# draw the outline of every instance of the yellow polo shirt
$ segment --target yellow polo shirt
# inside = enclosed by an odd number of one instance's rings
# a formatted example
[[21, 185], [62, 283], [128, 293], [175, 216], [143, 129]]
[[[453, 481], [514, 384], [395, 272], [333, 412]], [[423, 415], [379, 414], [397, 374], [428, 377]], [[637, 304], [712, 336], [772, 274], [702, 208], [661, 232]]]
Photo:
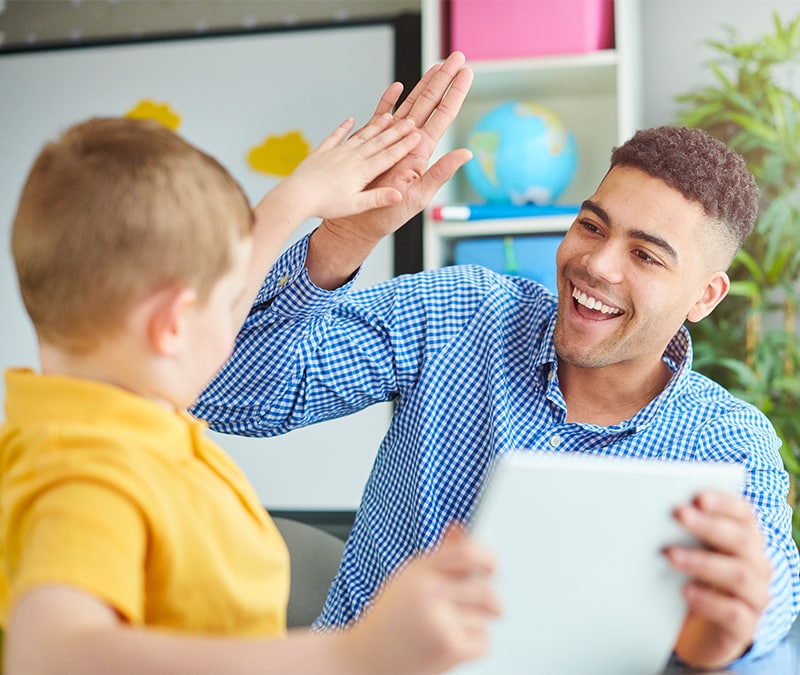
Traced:
[[6, 372], [6, 420], [0, 430], [0, 621], [5, 627], [10, 606], [25, 591], [43, 584], [65, 584], [82, 589], [104, 600], [132, 624], [196, 634], [256, 636], [283, 635], [289, 588], [289, 561], [286, 546], [243, 473], [225, 452], [205, 436], [205, 426], [187, 414], [172, 412], [157, 404], [110, 385], [64, 377], [39, 375], [22, 370]]

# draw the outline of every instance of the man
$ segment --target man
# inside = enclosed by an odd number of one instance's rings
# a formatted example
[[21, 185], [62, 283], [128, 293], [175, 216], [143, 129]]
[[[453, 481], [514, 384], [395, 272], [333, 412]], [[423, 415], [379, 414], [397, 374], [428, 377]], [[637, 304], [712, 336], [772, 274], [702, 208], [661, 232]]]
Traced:
[[[674, 567], [691, 577], [684, 590], [688, 611], [674, 651], [688, 665], [711, 668], [765, 653], [787, 632], [800, 607], [797, 549], [792, 540], [787, 477], [778, 453], [779, 441], [765, 416], [691, 369], [691, 341], [683, 321], [698, 321], [710, 313], [729, 291], [726, 269], [756, 219], [758, 191], [741, 158], [702, 132], [665, 127], [640, 133], [613, 153], [610, 171], [579, 212], [557, 253], [558, 300], [539, 284], [475, 267], [449, 268], [404, 276], [361, 291], [348, 292], [354, 273], [380, 238], [405, 222], [409, 209], [424, 207], [421, 186], [435, 182], [424, 172], [423, 151], [399, 163], [381, 181], [406, 188], [404, 204], [346, 220], [324, 221], [312, 235], [285, 252], [267, 278], [231, 360], [193, 410], [220, 431], [265, 436], [356, 411], [378, 401], [395, 400], [397, 409], [378, 455], [319, 625], [343, 625], [359, 614], [381, 582], [413, 552], [431, 546], [448, 521], [469, 519], [490, 462], [499, 453], [516, 449], [702, 461], [736, 461], [746, 466], [748, 477], [743, 499], [707, 492], [675, 514], [682, 526], [706, 545], [704, 550], [673, 548], [665, 553]], [[432, 105], [455, 115], [460, 95], [448, 90], [449, 105], [442, 105], [439, 96], [418, 96], [397, 114], [416, 118], [434, 144], [451, 117], [429, 114]], [[453, 56], [425, 85], [432, 91], [457, 78]]]

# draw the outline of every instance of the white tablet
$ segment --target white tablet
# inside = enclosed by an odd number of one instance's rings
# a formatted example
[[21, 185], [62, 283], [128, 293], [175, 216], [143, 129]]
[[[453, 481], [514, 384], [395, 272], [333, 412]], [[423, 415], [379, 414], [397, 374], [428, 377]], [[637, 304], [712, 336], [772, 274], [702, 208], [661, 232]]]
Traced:
[[645, 675], [663, 672], [684, 619], [685, 606], [679, 589], [686, 578], [670, 568], [661, 550], [667, 545], [694, 543], [673, 518], [673, 510], [706, 488], [741, 494], [746, 473], [740, 465], [611, 458], [574, 454], [516, 452], [500, 455], [486, 484], [471, 526], [474, 536], [493, 551], [497, 559], [496, 584], [504, 615], [492, 625], [491, 649], [486, 657], [458, 668], [460, 674], [540, 673], [546, 675]]

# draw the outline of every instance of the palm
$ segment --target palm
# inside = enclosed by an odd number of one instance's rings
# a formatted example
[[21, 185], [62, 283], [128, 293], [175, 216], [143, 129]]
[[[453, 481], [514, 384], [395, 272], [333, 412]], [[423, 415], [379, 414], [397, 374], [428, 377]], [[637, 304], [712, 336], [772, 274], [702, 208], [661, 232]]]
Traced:
[[[427, 73], [398, 108], [394, 115], [396, 119], [412, 118], [421, 133], [420, 141], [412, 151], [390, 169], [378, 177], [369, 187], [388, 186], [399, 190], [403, 197], [399, 204], [375, 209], [348, 217], [326, 220], [322, 225], [346, 240], [353, 238], [376, 242], [400, 228], [427, 205], [437, 191], [470, 157], [470, 153], [462, 148], [443, 155], [430, 169], [428, 164], [438, 142], [457, 114], [468, 92], [472, 79], [471, 71], [463, 67], [464, 56], [455, 52], [442, 64]], [[400, 85], [392, 85], [384, 94], [375, 111], [373, 118], [392, 109], [401, 91]]]

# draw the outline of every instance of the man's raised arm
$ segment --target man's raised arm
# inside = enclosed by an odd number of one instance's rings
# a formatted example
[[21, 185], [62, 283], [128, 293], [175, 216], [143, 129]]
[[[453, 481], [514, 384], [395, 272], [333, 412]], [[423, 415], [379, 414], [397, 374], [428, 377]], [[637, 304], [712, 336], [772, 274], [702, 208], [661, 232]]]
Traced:
[[[337, 288], [350, 279], [382, 238], [393, 233], [426, 207], [437, 191], [472, 155], [464, 148], [449, 151], [428, 169], [428, 164], [437, 144], [458, 113], [472, 84], [473, 72], [465, 66], [465, 56], [455, 51], [441, 64], [433, 65], [393, 114], [396, 119], [412, 119], [421, 134], [421, 140], [410, 153], [374, 181], [373, 186], [388, 186], [399, 190], [403, 196], [401, 203], [371, 210], [351, 217], [324, 220], [311, 237], [306, 262], [310, 278], [318, 287], [328, 289]], [[396, 82], [385, 91], [374, 113], [374, 118], [392, 110], [402, 91], [402, 85]], [[353, 134], [360, 138], [366, 126]]]

